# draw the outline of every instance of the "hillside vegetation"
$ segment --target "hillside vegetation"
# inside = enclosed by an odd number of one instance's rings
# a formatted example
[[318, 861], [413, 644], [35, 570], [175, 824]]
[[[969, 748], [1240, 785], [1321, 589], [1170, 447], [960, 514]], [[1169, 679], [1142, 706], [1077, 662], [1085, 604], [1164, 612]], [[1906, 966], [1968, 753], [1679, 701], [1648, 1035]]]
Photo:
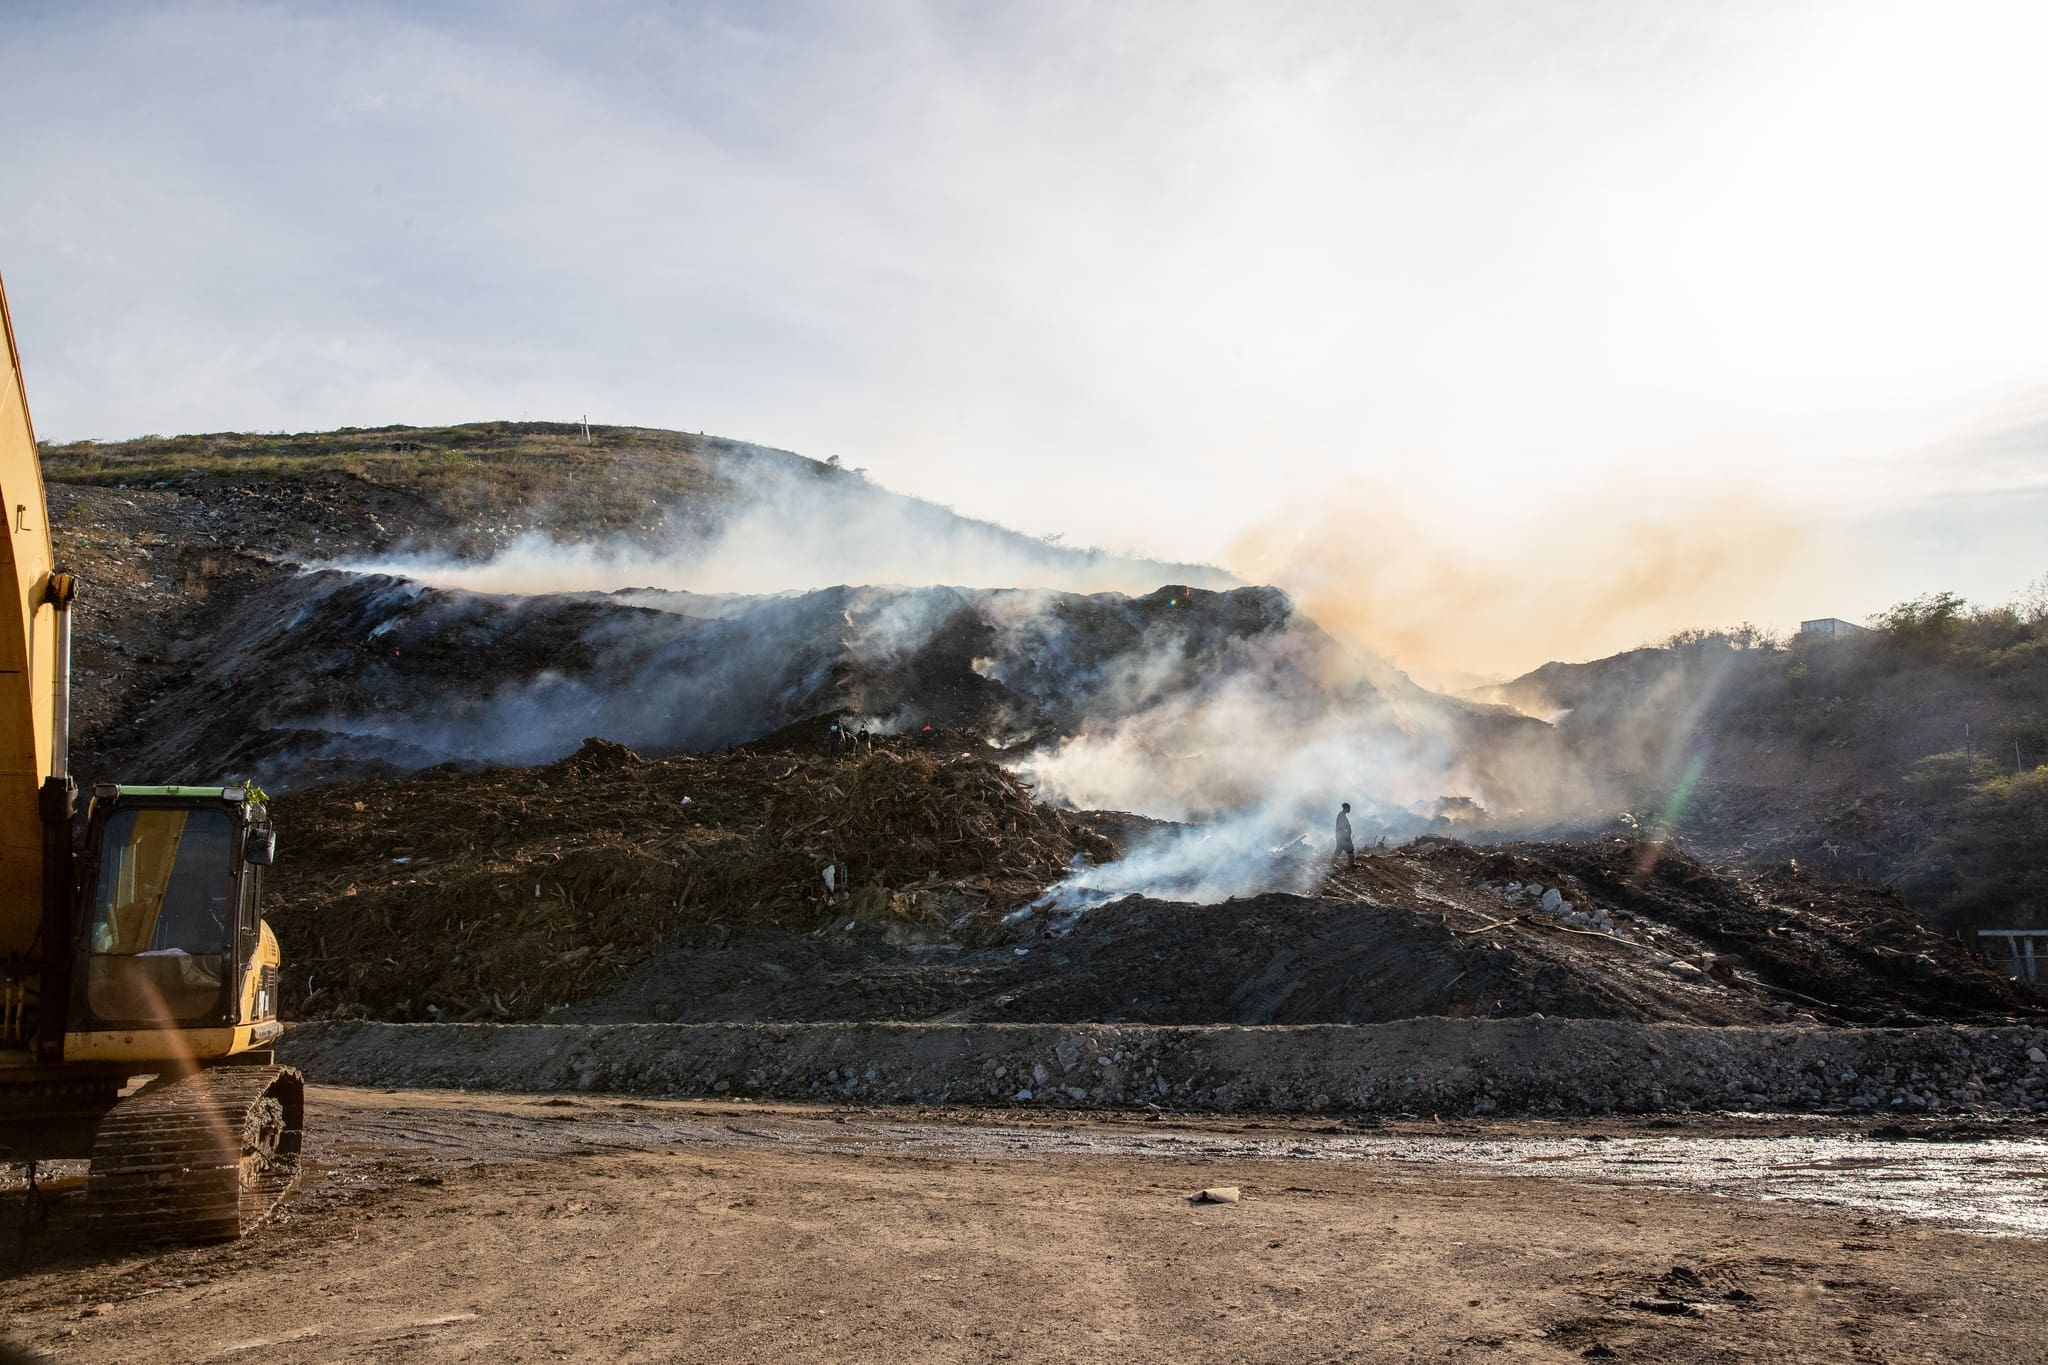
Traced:
[[1576, 753], [1605, 765], [1639, 818], [1723, 858], [1756, 864], [1796, 859], [1820, 876], [1895, 886], [1949, 929], [2048, 924], [2048, 578], [2010, 604], [1974, 607], [1953, 593], [1933, 593], [1880, 613], [1869, 630], [1832, 638], [1799, 635], [1785, 642], [1752, 627], [1683, 633], [1662, 644], [1579, 665], [1549, 664], [1484, 696], [1553, 719]]
[[[46, 481], [123, 488], [160, 488], [202, 495], [241, 485], [274, 491], [297, 486], [349, 489], [358, 495], [385, 494], [401, 526], [454, 554], [488, 553], [512, 533], [536, 529], [567, 539], [659, 531], [675, 522], [707, 524], [732, 486], [732, 460], [764, 461], [824, 476], [837, 471], [799, 456], [722, 438], [648, 428], [593, 426], [587, 443], [580, 424], [495, 421], [440, 427], [395, 426], [300, 433], [219, 433], [41, 445]], [[384, 548], [374, 535], [365, 548]]]

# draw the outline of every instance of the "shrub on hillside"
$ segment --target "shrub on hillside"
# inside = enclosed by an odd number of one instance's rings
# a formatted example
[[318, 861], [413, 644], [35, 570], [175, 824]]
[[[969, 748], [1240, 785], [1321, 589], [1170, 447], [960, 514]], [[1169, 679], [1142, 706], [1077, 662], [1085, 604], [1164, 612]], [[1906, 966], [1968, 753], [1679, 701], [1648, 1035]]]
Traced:
[[1951, 859], [1957, 883], [1953, 917], [1982, 927], [2037, 926], [2048, 921], [2048, 764], [2022, 772], [2007, 772], [1974, 782], [1960, 809], [1955, 825], [1936, 841], [1937, 848]]
[[1885, 634], [1892, 645], [1915, 652], [1943, 652], [1957, 640], [1970, 613], [1968, 601], [1958, 594], [1945, 591], [1927, 594], [1896, 605], [1879, 614], [1874, 621], [1874, 627]]
[[1896, 656], [1947, 657], [1967, 667], [1998, 672], [2039, 663], [2042, 650], [2048, 647], [2048, 580], [2005, 605], [1973, 606], [1953, 591], [1932, 593], [1898, 604], [1873, 619], [1880, 639]]
[[1673, 650], [1697, 652], [1718, 647], [1739, 651], [1757, 650], [1763, 652], [1775, 651], [1783, 647], [1783, 639], [1775, 632], [1746, 621], [1736, 626], [1719, 628], [1688, 628], [1674, 632], [1662, 642], [1662, 647]]
[[2000, 771], [1999, 766], [1981, 754], [1959, 750], [1930, 755], [1918, 760], [1905, 775], [1904, 782], [1927, 804], [1944, 807], [1954, 806], [1965, 800], [1979, 783], [1996, 778]]

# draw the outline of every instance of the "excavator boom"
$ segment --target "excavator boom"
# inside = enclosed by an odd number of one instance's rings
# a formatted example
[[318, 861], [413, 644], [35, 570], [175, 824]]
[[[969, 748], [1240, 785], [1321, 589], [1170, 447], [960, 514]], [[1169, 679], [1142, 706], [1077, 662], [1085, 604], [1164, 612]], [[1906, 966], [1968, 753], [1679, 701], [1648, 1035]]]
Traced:
[[4, 545], [7, 573], [0, 581], [0, 955], [26, 955], [31, 951], [44, 911], [44, 845], [38, 792], [52, 768], [56, 687], [56, 610], [48, 599], [53, 562], [45, 493], [12, 320], [0, 280], [0, 329], [5, 331], [7, 371], [0, 385], [0, 505], [8, 522]]

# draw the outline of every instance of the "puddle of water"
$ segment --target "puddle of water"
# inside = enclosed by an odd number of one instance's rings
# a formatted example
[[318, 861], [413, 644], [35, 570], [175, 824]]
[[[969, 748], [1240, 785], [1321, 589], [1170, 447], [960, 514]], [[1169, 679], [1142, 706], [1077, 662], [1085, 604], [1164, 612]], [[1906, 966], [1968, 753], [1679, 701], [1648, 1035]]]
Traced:
[[[1298, 1159], [1389, 1162], [1601, 1183], [1627, 1183], [1732, 1198], [1813, 1203], [1854, 1208], [1890, 1218], [1928, 1221], [1982, 1233], [2048, 1238], [2048, 1141], [2023, 1139], [1901, 1144], [1847, 1136], [1768, 1138], [1618, 1137], [1595, 1143], [1573, 1138], [1292, 1137], [1282, 1140], [1205, 1141], [1198, 1153], [1207, 1159]], [[1001, 1149], [1012, 1155], [1035, 1151], [1188, 1159], [1190, 1149], [1174, 1140], [1072, 1131], [959, 1129], [950, 1143], [926, 1127], [923, 1150], [954, 1148], [963, 1156]], [[901, 1140], [890, 1124], [861, 1125], [871, 1151], [884, 1152]]]

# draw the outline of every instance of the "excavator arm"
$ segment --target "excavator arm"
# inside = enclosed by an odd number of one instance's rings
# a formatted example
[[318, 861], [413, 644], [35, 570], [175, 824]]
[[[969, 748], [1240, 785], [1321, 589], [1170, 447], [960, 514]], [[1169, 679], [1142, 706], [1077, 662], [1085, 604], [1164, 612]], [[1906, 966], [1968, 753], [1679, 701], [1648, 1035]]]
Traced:
[[7, 570], [0, 578], [0, 953], [19, 960], [34, 952], [45, 909], [45, 831], [40, 792], [52, 772], [56, 746], [58, 611], [51, 599], [53, 551], [47, 519], [47, 505], [19, 355], [4, 288], [0, 282], [0, 329], [5, 331], [7, 373], [0, 377], [0, 508], [4, 508], [6, 534], [0, 544]]

